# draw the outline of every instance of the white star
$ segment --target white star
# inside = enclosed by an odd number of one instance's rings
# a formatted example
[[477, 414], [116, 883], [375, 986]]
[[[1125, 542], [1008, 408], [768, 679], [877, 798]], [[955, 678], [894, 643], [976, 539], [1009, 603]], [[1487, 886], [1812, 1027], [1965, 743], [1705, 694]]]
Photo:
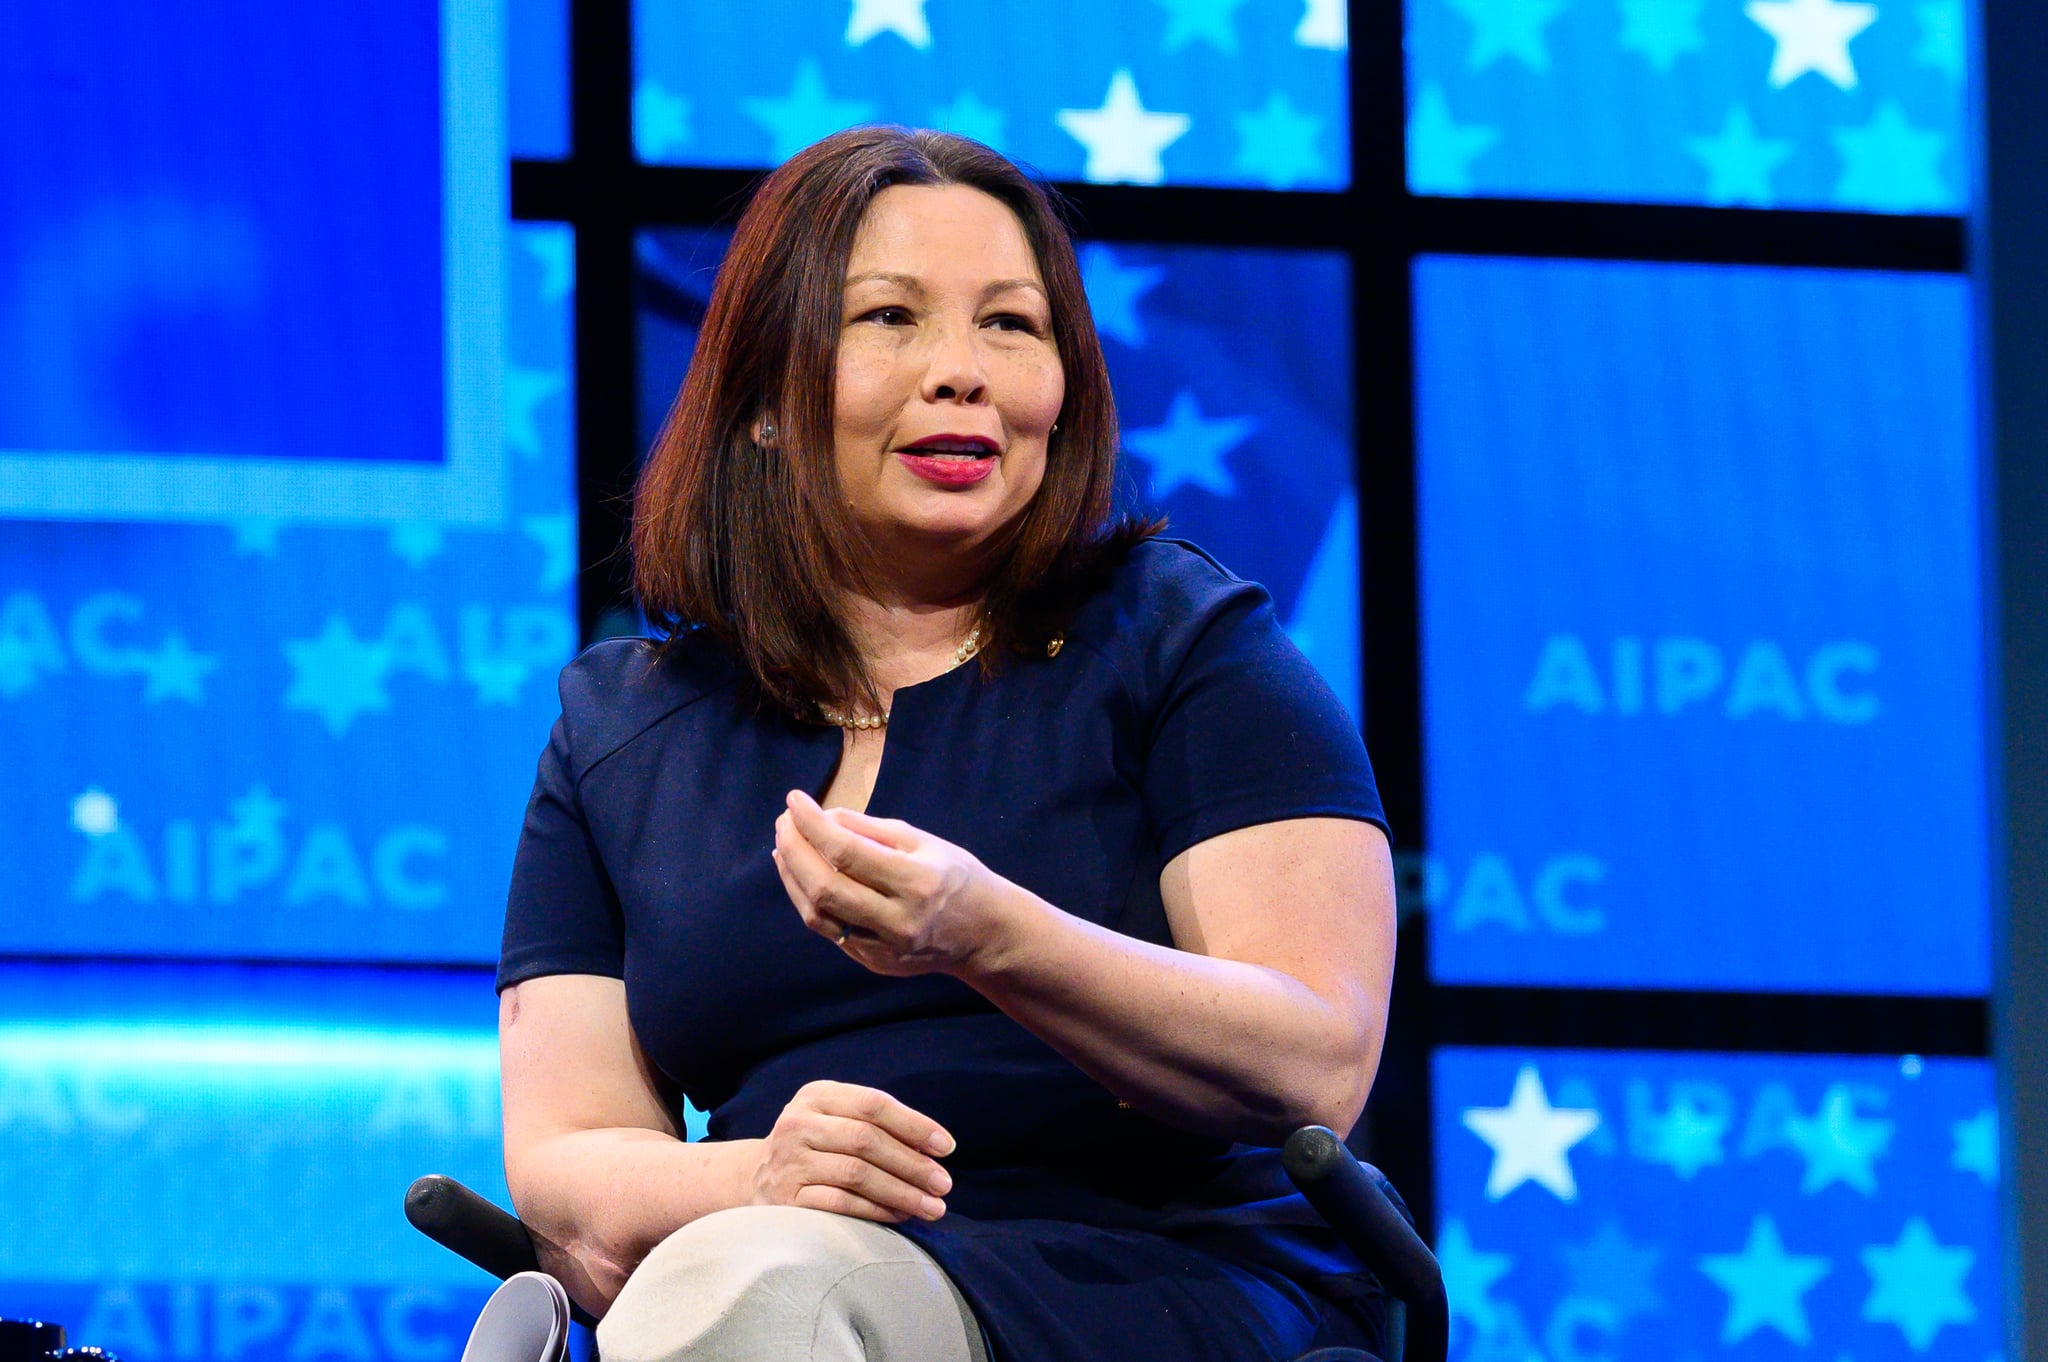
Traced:
[[1121, 266], [1111, 248], [1101, 243], [1088, 243], [1081, 248], [1080, 262], [1092, 316], [1099, 331], [1133, 347], [1142, 347], [1147, 343], [1142, 319], [1137, 309], [1137, 303], [1166, 277], [1167, 269], [1159, 266]]
[[1861, 1312], [1864, 1321], [1895, 1323], [1915, 1352], [1926, 1352], [1945, 1324], [1969, 1325], [1978, 1313], [1963, 1286], [1977, 1256], [1969, 1247], [1940, 1245], [1925, 1220], [1915, 1215], [1907, 1222], [1893, 1246], [1875, 1245], [1863, 1249], [1860, 1255], [1874, 1287]]
[[1188, 115], [1150, 112], [1142, 106], [1132, 73], [1125, 67], [1113, 73], [1104, 103], [1098, 110], [1064, 109], [1055, 112], [1056, 123], [1088, 150], [1082, 178], [1095, 183], [1120, 182], [1157, 185], [1166, 179], [1160, 153], [1187, 132], [1192, 123]]
[[1777, 41], [1768, 81], [1773, 88], [1783, 88], [1808, 71], [1820, 73], [1844, 91], [1856, 88], [1858, 79], [1848, 48], [1849, 42], [1878, 19], [1877, 6], [1855, 0], [1749, 0], [1743, 12]]
[[1463, 1124], [1492, 1148], [1494, 1156], [1486, 1189], [1489, 1200], [1499, 1200], [1524, 1182], [1535, 1181], [1566, 1202], [1577, 1198], [1576, 1184], [1567, 1156], [1568, 1150], [1600, 1126], [1602, 1117], [1596, 1109], [1551, 1108], [1535, 1066], [1524, 1066], [1518, 1073], [1508, 1105], [1502, 1108], [1470, 1108], [1463, 1113]]
[[1982, 1183], [1990, 1185], [1998, 1181], [1998, 1131], [1996, 1111], [1986, 1106], [1971, 1118], [1950, 1124], [1954, 1147], [1951, 1159], [1951, 1167], [1975, 1174]]
[[1347, 13], [1345, 0], [1305, 0], [1304, 14], [1293, 35], [1293, 40], [1298, 46], [1334, 51], [1345, 51], [1348, 45]]
[[384, 687], [391, 654], [383, 642], [359, 640], [342, 617], [330, 614], [320, 635], [310, 639], [285, 641], [284, 649], [295, 673], [282, 703], [286, 709], [308, 710], [322, 718], [334, 736], [343, 736], [360, 713], [389, 711], [392, 702]]
[[665, 160], [671, 149], [687, 145], [692, 139], [691, 117], [693, 105], [687, 97], [671, 94], [655, 81], [644, 81], [636, 87], [633, 97], [632, 120], [636, 155], [642, 162], [659, 163]]
[[139, 668], [147, 677], [143, 695], [144, 702], [152, 704], [168, 697], [176, 697], [195, 704], [204, 701], [203, 679], [219, 666], [218, 656], [191, 652], [180, 633], [175, 630], [167, 634], [157, 653], [139, 655]]
[[1482, 1335], [1494, 1331], [1497, 1305], [1490, 1297], [1491, 1287], [1512, 1268], [1514, 1260], [1511, 1255], [1481, 1252], [1476, 1249], [1462, 1220], [1454, 1219], [1446, 1224], [1435, 1249], [1452, 1317], [1465, 1316]]
[[1193, 483], [1222, 498], [1234, 495], [1236, 488], [1233, 478], [1222, 459], [1258, 429], [1258, 422], [1251, 418], [1204, 418], [1191, 391], [1182, 389], [1172, 397], [1165, 425], [1128, 432], [1125, 443], [1152, 466], [1148, 486], [1153, 497], [1165, 497], [1185, 483]]
[[1500, 140], [1499, 128], [1455, 123], [1442, 87], [1433, 84], [1423, 87], [1410, 114], [1406, 132], [1408, 183], [1414, 193], [1436, 195], [1468, 195], [1475, 189], [1469, 163]]
[[1825, 1257], [1788, 1254], [1771, 1217], [1755, 1216], [1744, 1248], [1740, 1253], [1702, 1256], [1697, 1259], [1699, 1269], [1729, 1294], [1729, 1309], [1720, 1335], [1723, 1345], [1734, 1345], [1763, 1327], [1770, 1327], [1795, 1344], [1809, 1344], [1812, 1332], [1802, 1297], [1831, 1270]]
[[852, 8], [844, 40], [847, 47], [859, 47], [883, 32], [894, 32], [915, 48], [922, 50], [931, 47], [932, 40], [924, 8], [926, 0], [852, 0]]

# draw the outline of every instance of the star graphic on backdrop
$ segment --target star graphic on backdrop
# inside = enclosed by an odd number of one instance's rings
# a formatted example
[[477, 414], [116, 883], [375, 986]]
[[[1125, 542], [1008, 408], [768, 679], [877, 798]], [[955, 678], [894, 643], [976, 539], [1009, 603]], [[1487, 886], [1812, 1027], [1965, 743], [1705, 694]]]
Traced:
[[1639, 52], [1659, 73], [1668, 73], [1681, 55], [1702, 50], [1706, 44], [1698, 26], [1706, 0], [1619, 0], [1625, 24], [1617, 42], [1623, 49]]
[[441, 553], [445, 545], [445, 535], [441, 526], [432, 522], [408, 521], [392, 525], [389, 536], [389, 545], [391, 552], [412, 567], [417, 568]]
[[1966, 19], [1963, 0], [1925, 0], [1914, 7], [1921, 32], [1920, 43], [1915, 54], [1917, 62], [1938, 68], [1955, 81], [1962, 82], [1966, 73]]
[[1224, 457], [1257, 430], [1260, 423], [1252, 417], [1203, 418], [1193, 393], [1182, 388], [1171, 399], [1165, 425], [1127, 432], [1126, 445], [1150, 464], [1149, 490], [1152, 497], [1163, 498], [1189, 482], [1223, 498], [1235, 495], [1235, 480], [1223, 463]]
[[464, 662], [463, 675], [477, 688], [479, 704], [514, 705], [519, 704], [521, 687], [533, 669], [526, 663], [513, 658], [497, 657], [476, 657]]
[[1846, 1182], [1867, 1196], [1876, 1194], [1874, 1162], [1887, 1149], [1896, 1124], [1888, 1119], [1869, 1120], [1858, 1116], [1849, 1086], [1835, 1083], [1825, 1091], [1819, 1108], [1812, 1118], [1788, 1117], [1785, 1124], [1786, 1138], [1807, 1162], [1801, 1188], [1804, 1195], [1812, 1195], [1836, 1182]]
[[505, 442], [515, 453], [527, 458], [538, 458], [542, 451], [542, 439], [536, 411], [543, 402], [565, 391], [567, 384], [566, 374], [556, 369], [537, 369], [506, 363], [503, 376], [504, 398]]
[[932, 127], [973, 139], [1000, 151], [1004, 141], [1005, 114], [999, 109], [982, 104], [971, 91], [965, 91], [950, 105], [933, 109]]
[[1520, 1068], [1507, 1106], [1500, 1108], [1467, 1108], [1461, 1117], [1465, 1127], [1492, 1147], [1493, 1158], [1486, 1189], [1489, 1200], [1499, 1200], [1525, 1182], [1535, 1181], [1566, 1202], [1576, 1199], [1577, 1191], [1567, 1152], [1602, 1124], [1597, 1109], [1553, 1108], [1546, 1097], [1538, 1071], [1532, 1064]]
[[1439, 1238], [1435, 1251], [1452, 1317], [1465, 1316], [1482, 1335], [1494, 1331], [1497, 1305], [1489, 1296], [1492, 1287], [1512, 1266], [1514, 1260], [1511, 1255], [1481, 1252], [1476, 1249], [1462, 1220], [1454, 1219], [1447, 1222]]
[[526, 536], [540, 546], [543, 557], [537, 588], [543, 590], [554, 590], [568, 584], [576, 576], [576, 525], [574, 517], [567, 513], [529, 514], [520, 518], [520, 528]]
[[1854, 89], [1859, 81], [1848, 48], [1849, 42], [1878, 19], [1877, 6], [1857, 0], [1749, 0], [1743, 12], [1772, 36], [1776, 45], [1768, 79], [1772, 88], [1783, 88], [1807, 72], [1817, 72], [1843, 90]]
[[241, 556], [274, 556], [278, 550], [278, 538], [284, 523], [276, 519], [246, 518], [232, 522], [234, 552]]
[[1845, 168], [1833, 194], [1838, 204], [1894, 212], [1938, 210], [1953, 206], [1953, 199], [1939, 174], [1938, 165], [1947, 141], [1941, 133], [1913, 128], [1897, 100], [1885, 100], [1869, 124], [1860, 128], [1839, 128], [1831, 135]]
[[778, 163], [828, 134], [872, 120], [875, 106], [863, 101], [832, 99], [826, 90], [817, 60], [807, 57], [799, 63], [788, 94], [778, 97], [748, 97], [740, 102], [750, 118], [769, 133], [772, 158]]
[[251, 787], [247, 794], [230, 802], [229, 808], [235, 831], [240, 834], [267, 838], [280, 830], [287, 807], [284, 802], [271, 795], [265, 786], [259, 784]]
[[287, 641], [283, 647], [295, 673], [283, 701], [285, 708], [308, 710], [320, 716], [335, 736], [343, 735], [362, 711], [387, 711], [392, 703], [383, 685], [389, 659], [388, 650], [381, 642], [358, 640], [342, 617], [330, 614], [321, 634], [312, 639]]
[[1136, 304], [1165, 278], [1167, 271], [1163, 266], [1124, 266], [1119, 264], [1111, 247], [1097, 242], [1082, 246], [1080, 262], [1091, 313], [1098, 330], [1136, 349], [1146, 345], [1146, 333]]
[[1198, 40], [1207, 42], [1218, 51], [1231, 55], [1238, 54], [1238, 41], [1231, 22], [1234, 15], [1248, 0], [1155, 0], [1159, 5], [1169, 11], [1168, 27], [1162, 39], [1163, 50], [1169, 53], [1176, 52]]
[[1152, 112], [1143, 107], [1130, 69], [1121, 67], [1113, 74], [1103, 105], [1098, 109], [1062, 109], [1055, 112], [1055, 122], [1088, 150], [1082, 178], [1095, 183], [1122, 182], [1157, 185], [1167, 178], [1160, 154], [1188, 131], [1192, 120], [1185, 114]]
[[1773, 1220], [1765, 1215], [1754, 1217], [1747, 1241], [1739, 1254], [1703, 1255], [1697, 1260], [1699, 1269], [1729, 1294], [1729, 1309], [1721, 1333], [1721, 1342], [1733, 1345], [1766, 1325], [1796, 1344], [1808, 1344], [1812, 1334], [1801, 1297], [1831, 1270], [1825, 1257], [1787, 1254]]
[[1645, 1121], [1647, 1140], [1643, 1160], [1668, 1166], [1682, 1179], [1689, 1180], [1703, 1167], [1726, 1162], [1722, 1142], [1731, 1118], [1725, 1113], [1706, 1110], [1682, 1094], [1661, 1116], [1649, 1116]]
[[1552, 68], [1543, 30], [1565, 10], [1567, 0], [1446, 0], [1450, 7], [1473, 24], [1473, 39], [1467, 55], [1467, 67], [1474, 71], [1488, 68], [1505, 56], [1513, 56], [1531, 71], [1547, 75]]
[[1746, 107], [1738, 104], [1731, 107], [1719, 132], [1711, 137], [1698, 136], [1685, 139], [1686, 150], [1708, 170], [1707, 203], [1718, 206], [1742, 204], [1768, 208], [1777, 202], [1770, 175], [1792, 155], [1795, 145], [1791, 141], [1759, 137]]
[[1944, 1247], [1937, 1242], [1924, 1218], [1911, 1217], [1894, 1245], [1865, 1247], [1860, 1256], [1873, 1281], [1873, 1289], [1861, 1312], [1864, 1321], [1895, 1323], [1916, 1353], [1926, 1351], [1944, 1323], [1966, 1324], [1975, 1320], [1977, 1311], [1962, 1286], [1976, 1255], [1969, 1247]]
[[1261, 110], [1234, 117], [1240, 144], [1235, 163], [1236, 170], [1260, 177], [1268, 188], [1284, 190], [1323, 171], [1323, 159], [1314, 146], [1322, 120], [1297, 110], [1282, 92], [1271, 92]]
[[1348, 47], [1348, 20], [1346, 0], [1304, 0], [1304, 13], [1293, 34], [1293, 41], [1299, 46], [1322, 50], [1343, 52]]
[[89, 837], [107, 836], [119, 828], [119, 811], [117, 801], [97, 785], [88, 788], [73, 799], [70, 812], [70, 824], [75, 830]]
[[637, 158], [642, 162], [655, 163], [663, 162], [671, 151], [688, 145], [693, 139], [691, 120], [693, 105], [688, 97], [670, 92], [657, 82], [643, 79], [634, 88], [632, 110], [633, 136]]
[[860, 47], [883, 32], [892, 32], [918, 50], [928, 49], [933, 44], [924, 8], [927, 0], [853, 0], [844, 40], [847, 47]]
[[1622, 1318], [1652, 1314], [1662, 1309], [1664, 1302], [1652, 1281], [1663, 1252], [1652, 1245], [1636, 1245], [1612, 1219], [1603, 1222], [1591, 1241], [1581, 1246], [1562, 1245], [1559, 1250], [1566, 1264], [1571, 1283], [1569, 1295], [1605, 1302]]
[[147, 678], [143, 693], [143, 702], [153, 704], [173, 696], [196, 704], [204, 702], [203, 679], [219, 667], [218, 656], [191, 652], [180, 633], [171, 631], [155, 653], [141, 653], [138, 658], [139, 666]]
[[1951, 1128], [1954, 1144], [1950, 1166], [1959, 1170], [1973, 1173], [1986, 1185], [1994, 1184], [1998, 1178], [1999, 1153], [1997, 1116], [1994, 1108], [1986, 1107], [1969, 1119], [1952, 1123]]
[[1492, 126], [1458, 124], [1454, 121], [1442, 88], [1433, 84], [1423, 88], [1410, 114], [1406, 131], [1408, 179], [1411, 189], [1418, 194], [1466, 195], [1474, 191], [1469, 162], [1499, 141], [1500, 131]]
[[524, 248], [541, 266], [539, 297], [541, 301], [551, 303], [563, 299], [573, 290], [575, 277], [574, 241], [571, 231], [557, 229], [521, 232], [519, 236]]

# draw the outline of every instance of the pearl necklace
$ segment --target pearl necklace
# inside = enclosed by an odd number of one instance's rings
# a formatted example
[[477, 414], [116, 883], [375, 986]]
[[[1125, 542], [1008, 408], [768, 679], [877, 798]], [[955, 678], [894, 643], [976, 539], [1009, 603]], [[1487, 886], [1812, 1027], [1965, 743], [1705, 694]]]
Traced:
[[[819, 713], [829, 724], [845, 729], [866, 731], [884, 728], [888, 722], [888, 714], [849, 716], [820, 704]], [[955, 669], [977, 655], [981, 641], [981, 623], [978, 618], [967, 639], [960, 644], [947, 670]]]

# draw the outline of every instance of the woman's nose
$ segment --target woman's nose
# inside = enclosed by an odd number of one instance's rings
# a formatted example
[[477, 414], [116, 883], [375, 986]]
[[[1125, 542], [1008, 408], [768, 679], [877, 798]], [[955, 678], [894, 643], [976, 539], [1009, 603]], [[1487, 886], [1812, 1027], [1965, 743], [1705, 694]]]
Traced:
[[945, 325], [935, 328], [923, 385], [923, 395], [927, 401], [955, 401], [978, 402], [987, 398], [987, 381], [972, 326]]

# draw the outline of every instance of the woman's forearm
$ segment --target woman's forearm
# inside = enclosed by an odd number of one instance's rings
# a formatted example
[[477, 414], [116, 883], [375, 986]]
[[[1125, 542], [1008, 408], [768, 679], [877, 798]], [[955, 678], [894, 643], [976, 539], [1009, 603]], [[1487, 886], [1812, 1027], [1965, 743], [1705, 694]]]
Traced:
[[1344, 1133], [1358, 1119], [1377, 1061], [1380, 1041], [1309, 987], [1279, 970], [1147, 943], [1069, 915], [1018, 885], [1008, 883], [994, 915], [995, 929], [959, 976], [1122, 1099], [1169, 1124], [1252, 1143], [1277, 1144], [1301, 1124], [1321, 1123]]
[[560, 1279], [574, 1299], [594, 1314], [604, 1313], [642, 1257], [681, 1226], [710, 1213], [746, 1203], [757, 1140], [686, 1143], [664, 1132], [637, 1128], [571, 1130], [533, 1142], [507, 1167], [515, 1203], [537, 1246], [543, 1269]]

